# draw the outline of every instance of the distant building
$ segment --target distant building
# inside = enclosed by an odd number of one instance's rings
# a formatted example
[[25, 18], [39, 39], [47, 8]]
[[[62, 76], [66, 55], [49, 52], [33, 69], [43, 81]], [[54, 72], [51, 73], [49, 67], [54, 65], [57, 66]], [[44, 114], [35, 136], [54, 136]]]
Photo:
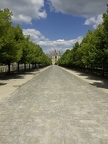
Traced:
[[55, 50], [51, 52], [48, 54], [48, 57], [50, 57], [52, 61], [52, 64], [55, 65], [60, 57], [61, 57], [62, 53], [61, 55], [60, 51], [57, 51]]

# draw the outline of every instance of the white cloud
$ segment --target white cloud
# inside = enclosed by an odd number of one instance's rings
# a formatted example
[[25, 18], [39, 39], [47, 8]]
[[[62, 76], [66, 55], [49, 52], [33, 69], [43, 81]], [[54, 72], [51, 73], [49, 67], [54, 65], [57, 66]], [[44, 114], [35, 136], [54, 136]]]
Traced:
[[102, 15], [106, 10], [106, 5], [108, 2], [108, 0], [97, 0], [99, 1], [95, 0], [48, 0], [51, 11], [52, 10], [56, 12], [59, 12], [67, 14], [72, 14], [70, 15], [85, 17], [86, 19], [85, 23], [83, 24], [86, 25], [93, 25], [93, 28], [96, 28], [101, 22], [102, 24], [103, 18], [102, 20]]
[[34, 19], [46, 18], [47, 16], [46, 11], [43, 9], [44, 5], [44, 0], [2, 0], [2, 2], [0, 2], [0, 7], [1, 9], [8, 8], [13, 12], [13, 21], [20, 23], [22, 22], [27, 23], [31, 23], [31, 21], [34, 17]]
[[108, 2], [108, 0], [48, 0], [50, 8], [52, 9], [50, 10], [55, 10], [55, 12], [59, 12], [73, 15], [78, 16], [91, 17], [96, 16], [105, 12], [106, 6], [106, 5]]
[[47, 52], [57, 49], [55, 50], [64, 51], [67, 49], [71, 49], [74, 44], [78, 41], [80, 43], [82, 41], [83, 37], [81, 37], [81, 36], [75, 39], [68, 40], [60, 39], [53, 41], [50, 40], [44, 37], [40, 32], [40, 31], [33, 29], [23, 29], [23, 33], [26, 35], [30, 35], [31, 39], [31, 41], [32, 41], [37, 44], [38, 44], [42, 47], [45, 52]]
[[65, 41], [63, 40], [65, 39], [59, 39], [56, 41], [61, 42]]
[[[32, 19], [36, 19], [45, 18], [47, 17], [47, 14], [44, 6], [44, 2], [50, 3], [49, 4], [49, 8], [50, 6], [51, 11], [59, 12], [67, 14], [70, 14], [76, 16], [86, 17], [87, 19], [85, 23], [85, 25], [92, 24], [90, 23], [94, 24], [94, 28], [99, 23], [98, 20], [99, 20], [98, 15], [100, 16], [100, 14], [104, 13], [106, 9], [106, 5], [108, 2], [108, 0], [45, 0], [47, 1], [43, 0], [0, 0], [3, 2], [0, 2], [0, 9], [9, 8], [13, 13], [13, 21], [17, 23], [22, 23], [22, 22], [31, 24], [32, 23]], [[94, 17], [98, 16], [97, 17], [97, 18]], [[94, 21], [96, 22], [91, 22]]]
[[33, 29], [23, 29], [24, 36], [25, 35], [30, 35], [31, 42], [32, 41], [35, 43], [39, 43], [39, 41], [47, 40], [40, 32], [40, 31]]
[[102, 15], [98, 15], [97, 17], [92, 17], [87, 19], [84, 24], [87, 25], [93, 25], [93, 28], [95, 28], [100, 24], [104, 21], [103, 20]]

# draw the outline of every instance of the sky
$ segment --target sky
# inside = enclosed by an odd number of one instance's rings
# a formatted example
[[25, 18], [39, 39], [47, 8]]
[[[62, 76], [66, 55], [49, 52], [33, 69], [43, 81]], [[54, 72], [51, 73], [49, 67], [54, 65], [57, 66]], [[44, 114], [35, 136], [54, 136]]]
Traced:
[[54, 50], [60, 51], [63, 52], [67, 49], [71, 49], [78, 40], [79, 44], [88, 31], [89, 30], [93, 30], [103, 21], [102, 17], [103, 13], [105, 13], [107, 8], [106, 4], [108, 3], [108, 0], [0, 0], [0, 9], [9, 8], [12, 12], [13, 13], [12, 20], [14, 26], [18, 24], [19, 24], [23, 31], [24, 35], [30, 35], [30, 40], [37, 44], [42, 48], [45, 53], [49, 53]]

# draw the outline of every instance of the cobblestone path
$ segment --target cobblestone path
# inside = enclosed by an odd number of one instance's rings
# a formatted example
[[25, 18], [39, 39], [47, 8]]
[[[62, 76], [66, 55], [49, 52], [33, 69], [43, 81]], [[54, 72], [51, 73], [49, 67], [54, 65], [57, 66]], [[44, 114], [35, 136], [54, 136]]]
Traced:
[[57, 66], [52, 66], [41, 73], [25, 84], [18, 88], [16, 92], [9, 97], [4, 99], [0, 103], [0, 144], [108, 144], [108, 95], [95, 87], [91, 85], [76, 77], [62, 69]]

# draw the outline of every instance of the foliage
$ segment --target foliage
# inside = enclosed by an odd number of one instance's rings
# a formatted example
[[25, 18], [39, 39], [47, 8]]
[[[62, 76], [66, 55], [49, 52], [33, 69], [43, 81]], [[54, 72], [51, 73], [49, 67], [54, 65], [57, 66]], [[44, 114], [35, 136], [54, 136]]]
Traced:
[[97, 67], [99, 69], [103, 69], [103, 75], [104, 73], [104, 69], [108, 69], [108, 4], [107, 7], [107, 12], [103, 14], [103, 23], [99, 25], [98, 26], [95, 30], [91, 31], [91, 30], [88, 31], [80, 44], [77, 41], [71, 50], [67, 50], [59, 60], [58, 63], [59, 65], [73, 67], [86, 67], [90, 68], [95, 67], [93, 68]]
[[8, 9], [3, 9], [5, 10], [0, 10], [0, 63], [8, 64], [10, 67], [10, 63], [16, 62], [21, 63], [38, 63], [51, 64], [51, 60], [46, 56], [42, 50], [39, 45], [37, 45], [30, 41], [30, 36], [27, 36], [23, 35], [23, 32], [19, 25], [18, 24], [15, 28], [12, 24], [11, 18], [12, 16], [12, 12]]
[[57, 63], [58, 65], [69, 66], [71, 62], [71, 51], [69, 49], [67, 50], [66, 51], [61, 57], [58, 61]]

